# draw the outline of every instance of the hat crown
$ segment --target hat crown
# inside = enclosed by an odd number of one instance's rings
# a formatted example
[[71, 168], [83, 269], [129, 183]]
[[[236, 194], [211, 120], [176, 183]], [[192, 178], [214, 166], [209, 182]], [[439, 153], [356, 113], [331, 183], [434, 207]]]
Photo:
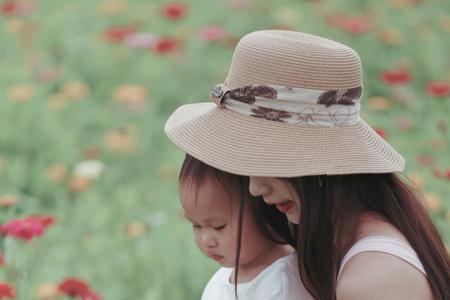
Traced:
[[229, 87], [234, 88], [255, 84], [270, 84], [320, 90], [332, 90], [347, 89], [362, 86], [362, 70], [361, 61], [357, 53], [350, 47], [332, 40], [304, 33], [284, 30], [263, 30], [250, 33], [241, 38], [235, 49], [228, 75], [224, 83]]

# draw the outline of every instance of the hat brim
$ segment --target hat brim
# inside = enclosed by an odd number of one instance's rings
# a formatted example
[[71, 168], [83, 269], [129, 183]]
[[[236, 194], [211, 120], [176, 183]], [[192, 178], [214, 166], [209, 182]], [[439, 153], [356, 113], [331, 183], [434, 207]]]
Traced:
[[250, 117], [230, 110], [218, 107], [213, 103], [197, 103], [180, 106], [168, 119], [165, 126], [165, 132], [172, 141], [188, 154], [216, 168], [230, 173], [249, 176], [286, 177], [292, 177], [312, 175], [328, 175], [362, 173], [385, 173], [402, 171], [404, 167], [404, 158], [398, 153], [363, 120], [354, 125], [337, 127], [323, 127], [284, 123]]

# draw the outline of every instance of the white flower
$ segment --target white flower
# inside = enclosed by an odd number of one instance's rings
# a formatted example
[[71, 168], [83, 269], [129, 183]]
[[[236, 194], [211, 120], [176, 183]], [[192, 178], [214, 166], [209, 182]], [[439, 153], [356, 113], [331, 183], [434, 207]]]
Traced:
[[167, 222], [167, 217], [166, 213], [162, 211], [158, 211], [147, 216], [146, 219], [147, 224], [149, 224], [152, 228], [159, 227], [166, 224]]
[[97, 179], [100, 175], [102, 172], [104, 168], [104, 164], [102, 162], [94, 160], [87, 160], [89, 161], [84, 161], [77, 164], [74, 169], [74, 175], [77, 176], [89, 179]]

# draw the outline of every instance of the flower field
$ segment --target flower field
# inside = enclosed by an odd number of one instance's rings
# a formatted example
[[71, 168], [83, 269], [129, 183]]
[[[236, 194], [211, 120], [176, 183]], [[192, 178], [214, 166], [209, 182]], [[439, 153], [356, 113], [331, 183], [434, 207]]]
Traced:
[[288, 29], [302, 31], [337, 40], [354, 48], [361, 57], [364, 69], [363, 109], [362, 117], [406, 158], [405, 176], [421, 191], [426, 205], [448, 248], [450, 244], [450, 3], [446, 0], [302, 0], [185, 0], [180, 2], [133, 0], [0, 0], [0, 299], [47, 300], [63, 299], [110, 300], [199, 299], [203, 287], [218, 265], [203, 256], [196, 248], [189, 223], [184, 220], [178, 200], [177, 175], [184, 154], [164, 136], [163, 125], [170, 113], [181, 104], [207, 100], [210, 87], [225, 80], [235, 44], [246, 33], [260, 29]]

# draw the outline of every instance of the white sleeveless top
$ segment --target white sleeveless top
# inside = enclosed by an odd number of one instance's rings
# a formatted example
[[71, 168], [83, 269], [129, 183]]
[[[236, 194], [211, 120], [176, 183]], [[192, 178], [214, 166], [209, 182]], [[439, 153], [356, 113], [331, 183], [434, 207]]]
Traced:
[[391, 236], [377, 235], [365, 237], [359, 240], [351, 247], [342, 260], [339, 271], [338, 275], [338, 279], [346, 263], [354, 256], [359, 253], [366, 252], [381, 252], [390, 254], [395, 256], [405, 261], [427, 276], [427, 275], [421, 262], [416, 253], [408, 243], [397, 238]]

